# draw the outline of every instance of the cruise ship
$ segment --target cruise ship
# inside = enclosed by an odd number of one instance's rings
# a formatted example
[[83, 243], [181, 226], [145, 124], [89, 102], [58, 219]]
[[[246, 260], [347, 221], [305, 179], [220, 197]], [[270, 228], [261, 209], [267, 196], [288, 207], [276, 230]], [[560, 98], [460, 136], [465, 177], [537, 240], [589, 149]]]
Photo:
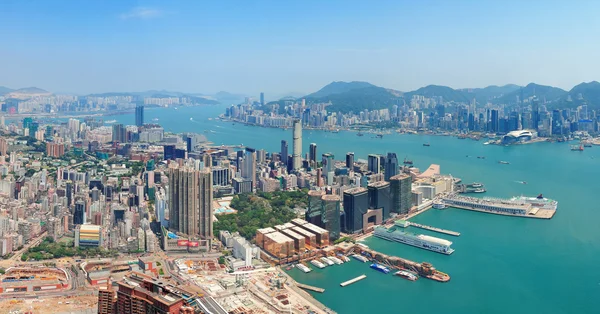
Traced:
[[331, 256], [329, 257], [328, 258], [328, 259], [334, 262], [334, 263], [339, 265], [344, 263], [345, 262], [340, 259], [336, 257], [332, 256]]
[[308, 267], [302, 264], [298, 264], [297, 266], [296, 264], [296, 267], [305, 273], [307, 273], [311, 271], [312, 270]]
[[310, 263], [319, 268], [321, 268], [321, 269], [326, 267], [326, 265], [316, 260], [311, 260]]
[[450, 248], [452, 242], [444, 239], [429, 236], [421, 234], [415, 234], [402, 231], [395, 227], [388, 229], [381, 226], [375, 227], [374, 236], [385, 239], [390, 241], [394, 241], [443, 254], [449, 255], [453, 253], [454, 249]]
[[510, 200], [531, 204], [534, 208], [535, 207], [542, 209], [547, 209], [556, 210], [558, 205], [558, 202], [554, 200], [550, 199], [544, 198], [542, 194], [541, 194], [536, 197], [526, 197], [524, 196], [514, 197]]

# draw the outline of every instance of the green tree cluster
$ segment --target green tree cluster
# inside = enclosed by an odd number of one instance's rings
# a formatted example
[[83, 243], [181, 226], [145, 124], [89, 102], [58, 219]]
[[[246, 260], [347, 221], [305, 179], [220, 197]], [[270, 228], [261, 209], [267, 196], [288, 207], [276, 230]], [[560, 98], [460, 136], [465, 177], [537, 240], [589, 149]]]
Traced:
[[38, 260], [45, 260], [66, 257], [71, 257], [78, 256], [86, 258], [91, 257], [113, 257], [117, 256], [117, 252], [112, 250], [107, 250], [97, 247], [91, 247], [87, 248], [83, 247], [74, 247], [72, 242], [65, 243], [61, 242], [56, 242], [51, 238], [47, 238], [37, 246], [30, 248], [20, 257], [23, 262], [31, 259]]
[[249, 193], [236, 195], [231, 202], [230, 206], [238, 211], [238, 213], [218, 216], [218, 220], [214, 225], [214, 233], [216, 237], [222, 229], [231, 232], [239, 232], [241, 236], [249, 240], [253, 239], [257, 229], [271, 227], [291, 221], [296, 215], [293, 209], [299, 207], [305, 207], [307, 202], [307, 190], [291, 191], [259, 192], [256, 194]]

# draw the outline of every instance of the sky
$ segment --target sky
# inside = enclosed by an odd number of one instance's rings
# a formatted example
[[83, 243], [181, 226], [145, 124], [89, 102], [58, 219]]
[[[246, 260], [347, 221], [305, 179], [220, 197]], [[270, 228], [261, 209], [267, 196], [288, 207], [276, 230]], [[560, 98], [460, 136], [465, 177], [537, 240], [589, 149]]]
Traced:
[[333, 81], [365, 81], [388, 88], [409, 91], [429, 84], [444, 85], [456, 88], [479, 87], [512, 83], [522, 85], [532, 82], [569, 89], [584, 81], [600, 80], [600, 18], [600, 1], [505, 0], [435, 1], [352, 1], [246, 1], [48, 0], [1, 0], [0, 6], [0, 86], [15, 88], [34, 86], [54, 92], [83, 94], [101, 92], [141, 91], [155, 89], [209, 94], [224, 91], [254, 95], [264, 91], [267, 99], [291, 93], [310, 93]]

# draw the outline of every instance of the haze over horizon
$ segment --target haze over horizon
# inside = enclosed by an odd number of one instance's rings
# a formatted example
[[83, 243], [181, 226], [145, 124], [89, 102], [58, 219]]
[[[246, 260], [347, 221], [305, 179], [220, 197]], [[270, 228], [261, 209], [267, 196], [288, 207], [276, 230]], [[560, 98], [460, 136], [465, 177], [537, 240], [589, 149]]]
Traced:
[[8, 1], [0, 2], [2, 38], [6, 45], [0, 52], [3, 68], [0, 74], [0, 86], [15, 88], [34, 86], [56, 92], [87, 93], [156, 90], [168, 90], [203, 93], [214, 93], [222, 90], [255, 95], [262, 91], [269, 95], [293, 92], [311, 93], [333, 81], [366, 81], [383, 87], [406, 91], [432, 84], [463, 88], [510, 84], [526, 85], [531, 82], [559, 87], [568, 90], [577, 84], [600, 79], [600, 62], [595, 54], [600, 45], [595, 39], [600, 27], [594, 14], [600, 10], [600, 3], [584, 1], [564, 3], [535, 1], [519, 2], [427, 1], [415, 3], [406, 1], [382, 1], [375, 5], [361, 1], [308, 1], [292, 3], [271, 1], [228, 3], [165, 1], [65, 1], [60, 6], [44, 1]]

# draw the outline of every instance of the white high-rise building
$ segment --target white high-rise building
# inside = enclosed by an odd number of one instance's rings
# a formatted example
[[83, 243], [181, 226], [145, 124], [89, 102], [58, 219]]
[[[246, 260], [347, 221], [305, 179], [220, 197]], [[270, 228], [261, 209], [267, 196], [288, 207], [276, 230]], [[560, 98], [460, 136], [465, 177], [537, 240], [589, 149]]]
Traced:
[[299, 170], [302, 166], [302, 126], [300, 120], [294, 120], [293, 125], [293, 170]]

